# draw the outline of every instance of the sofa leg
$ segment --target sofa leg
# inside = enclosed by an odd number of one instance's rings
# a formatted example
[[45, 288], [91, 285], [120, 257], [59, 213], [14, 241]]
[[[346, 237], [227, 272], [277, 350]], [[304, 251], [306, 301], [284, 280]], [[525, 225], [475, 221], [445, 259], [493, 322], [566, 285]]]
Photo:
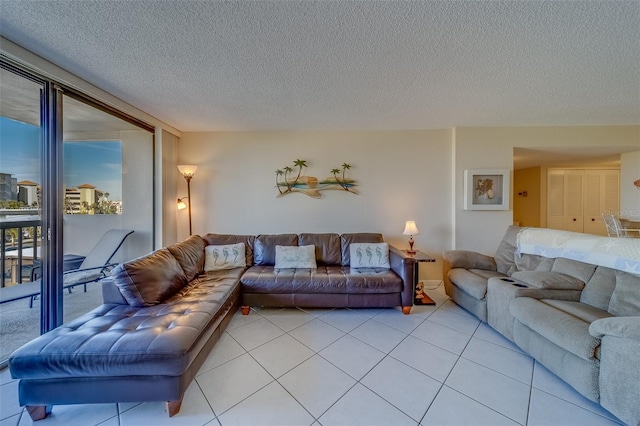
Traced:
[[249, 315], [250, 311], [250, 306], [241, 306], [241, 309], [242, 315]]
[[412, 308], [412, 306], [402, 306], [402, 310], [403, 314], [408, 315], [409, 315]]
[[179, 400], [169, 401], [166, 402], [166, 406], [169, 417], [173, 417], [175, 415], [179, 413], [181, 407], [182, 399]]
[[33, 422], [46, 418], [49, 413], [50, 415], [53, 406], [26, 406], [26, 409], [29, 414]]

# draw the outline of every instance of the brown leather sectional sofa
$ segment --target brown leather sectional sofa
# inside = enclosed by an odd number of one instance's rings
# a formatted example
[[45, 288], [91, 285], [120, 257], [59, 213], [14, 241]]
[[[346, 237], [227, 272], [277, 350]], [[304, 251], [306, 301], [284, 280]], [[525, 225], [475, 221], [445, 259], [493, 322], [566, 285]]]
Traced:
[[[15, 351], [9, 359], [11, 376], [19, 380], [19, 401], [36, 421], [47, 416], [54, 404], [166, 401], [170, 417], [178, 412], [185, 391], [241, 303], [249, 312], [249, 306], [350, 307], [358, 308], [402, 306], [404, 314], [408, 314], [412, 305], [414, 288], [413, 259], [393, 247], [389, 250], [390, 269], [354, 269], [350, 268], [349, 245], [354, 242], [371, 243], [382, 242], [382, 234], [290, 234], [253, 236], [208, 234], [203, 237], [197, 236], [120, 265], [102, 282], [104, 304], [71, 322], [37, 338]], [[312, 270], [278, 270], [274, 268], [275, 245], [311, 245], [315, 245], [317, 268]], [[246, 267], [205, 272], [205, 246], [244, 243]]]

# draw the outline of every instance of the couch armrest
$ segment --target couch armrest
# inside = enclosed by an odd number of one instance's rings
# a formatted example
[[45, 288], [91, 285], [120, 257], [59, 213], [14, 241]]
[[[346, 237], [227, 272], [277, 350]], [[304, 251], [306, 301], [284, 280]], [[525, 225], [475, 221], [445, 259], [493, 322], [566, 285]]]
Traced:
[[121, 293], [111, 277], [107, 277], [100, 281], [102, 287], [103, 303], [108, 304], [108, 303], [121, 304], [128, 305], [128, 303]]
[[638, 368], [638, 353], [640, 353], [640, 315], [631, 317], [613, 317], [596, 320], [589, 326], [589, 332], [593, 336], [601, 339], [600, 356], [599, 386], [600, 392], [600, 404], [625, 423], [631, 425], [640, 424], [640, 404], [638, 404], [638, 395], [640, 395], [640, 368]]
[[615, 337], [631, 339], [640, 342], [640, 316], [633, 316], [631, 317], [613, 317], [601, 319], [592, 322], [589, 328], [589, 331], [592, 336], [599, 338], [609, 335]]
[[412, 306], [415, 294], [414, 277], [414, 265], [415, 259], [404, 252], [390, 245], [389, 248], [389, 258], [391, 270], [401, 277], [403, 284], [403, 288], [401, 296], [403, 307]]
[[464, 250], [452, 250], [443, 252], [443, 260], [449, 264], [451, 269], [455, 268], [472, 269], [479, 269], [491, 271], [496, 271], [497, 269], [496, 263], [493, 257], [481, 254], [476, 252]]
[[454, 294], [453, 285], [449, 277], [449, 271], [456, 268], [467, 269], [479, 269], [491, 271], [497, 271], [497, 266], [494, 258], [486, 255], [471, 251], [463, 250], [452, 250], [443, 252], [443, 280], [446, 293], [451, 297]]

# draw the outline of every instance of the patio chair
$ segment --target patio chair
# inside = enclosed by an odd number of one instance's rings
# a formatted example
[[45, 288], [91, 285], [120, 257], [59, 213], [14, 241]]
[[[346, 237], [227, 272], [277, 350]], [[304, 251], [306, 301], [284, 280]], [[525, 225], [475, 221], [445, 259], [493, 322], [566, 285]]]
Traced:
[[609, 237], [620, 237], [624, 238], [633, 237], [637, 236], [640, 237], [640, 229], [628, 228], [624, 228], [621, 222], [618, 217], [612, 214], [603, 214], [602, 216], [607, 229], [607, 233]]
[[[83, 285], [86, 293], [86, 284], [93, 282], [98, 281], [107, 276], [110, 270], [118, 264], [116, 263], [110, 263], [112, 259], [129, 235], [135, 231], [129, 230], [112, 229], [105, 233], [83, 260], [78, 269], [71, 270], [63, 272], [63, 288], [71, 292], [72, 288], [79, 285]], [[4, 303], [28, 297], [30, 297], [30, 308], [32, 307], [34, 299], [40, 294], [40, 286], [41, 266], [36, 266], [33, 275], [34, 282], [22, 284], [6, 288], [1, 289], [4, 294], [0, 294], [0, 303]]]
[[78, 269], [74, 270], [70, 270], [63, 273], [64, 283], [64, 288], [69, 290], [78, 285], [83, 285], [86, 292], [86, 284], [92, 282], [97, 281], [105, 277], [110, 270], [118, 264], [116, 263], [110, 263], [113, 258], [128, 236], [135, 232], [131, 230], [111, 229], [105, 233], [83, 260]]

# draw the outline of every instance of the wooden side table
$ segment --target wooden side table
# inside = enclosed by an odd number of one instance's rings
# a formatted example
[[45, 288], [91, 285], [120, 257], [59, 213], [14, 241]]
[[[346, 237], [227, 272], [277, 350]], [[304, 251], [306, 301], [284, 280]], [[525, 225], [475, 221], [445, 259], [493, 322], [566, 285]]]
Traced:
[[414, 259], [414, 284], [415, 290], [414, 301], [414, 305], [435, 305], [435, 302], [428, 296], [426, 294], [420, 284], [419, 277], [419, 264], [422, 262], [436, 262], [435, 258], [431, 257], [425, 253], [418, 251], [414, 253], [409, 253], [405, 250], [402, 251], [409, 257]]

